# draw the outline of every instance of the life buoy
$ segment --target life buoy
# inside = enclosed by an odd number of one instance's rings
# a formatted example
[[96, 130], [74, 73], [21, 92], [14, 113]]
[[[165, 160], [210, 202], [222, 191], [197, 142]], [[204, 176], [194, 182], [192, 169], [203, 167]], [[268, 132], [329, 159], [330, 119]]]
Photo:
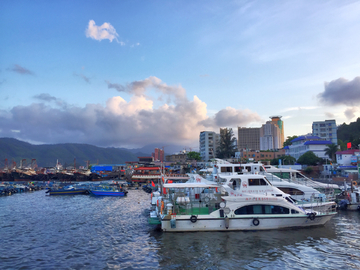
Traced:
[[314, 213], [310, 213], [308, 217], [310, 220], [314, 220], [315, 218], [315, 214]]
[[195, 223], [197, 221], [197, 217], [193, 215], [190, 217], [190, 221], [193, 223]]
[[260, 221], [256, 218], [254, 218], [252, 222], [254, 226], [258, 226], [260, 223]]
[[353, 186], [357, 186], [358, 185], [356, 181], [354, 181], [352, 182]]

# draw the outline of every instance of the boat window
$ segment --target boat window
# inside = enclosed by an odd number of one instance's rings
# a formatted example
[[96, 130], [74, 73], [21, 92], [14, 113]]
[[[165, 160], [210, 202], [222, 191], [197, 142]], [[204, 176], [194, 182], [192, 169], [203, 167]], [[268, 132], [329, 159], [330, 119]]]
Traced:
[[296, 178], [305, 178], [305, 176], [300, 173], [297, 172], [296, 174]]
[[299, 214], [299, 211], [298, 211], [291, 209], [291, 213], [294, 214]]
[[293, 204], [294, 203], [289, 197], [285, 197], [285, 199], [289, 202]]
[[242, 171], [241, 167], [234, 167], [234, 172], [242, 172]]
[[248, 182], [249, 182], [249, 186], [260, 186], [258, 185], [262, 186], [267, 185], [266, 181], [264, 179], [260, 178], [255, 178], [257, 179], [249, 179]]
[[282, 179], [291, 179], [290, 174], [291, 173], [285, 172], [275, 172], [271, 173], [278, 177]]
[[298, 189], [294, 188], [278, 187], [280, 190], [287, 194], [292, 195], [304, 195], [304, 192]]
[[261, 165], [260, 167], [260, 172], [264, 172], [265, 171], [263, 167]]
[[[240, 215], [259, 214], [288, 214], [291, 212], [288, 208], [275, 205], [261, 205], [255, 204], [257, 205], [249, 205], [239, 208], [238, 209], [234, 211], [235, 215]], [[293, 211], [298, 212], [292, 209], [292, 214], [293, 212]]]
[[232, 172], [232, 167], [221, 167], [221, 172], [223, 173], [228, 172]]
[[267, 184], [268, 185], [272, 186], [271, 182], [265, 177], [264, 176], [265, 180], [266, 178]]
[[232, 185], [230, 185], [234, 190], [236, 189], [240, 189], [241, 185], [241, 179], [232, 179], [231, 178], [230, 183], [232, 183]]

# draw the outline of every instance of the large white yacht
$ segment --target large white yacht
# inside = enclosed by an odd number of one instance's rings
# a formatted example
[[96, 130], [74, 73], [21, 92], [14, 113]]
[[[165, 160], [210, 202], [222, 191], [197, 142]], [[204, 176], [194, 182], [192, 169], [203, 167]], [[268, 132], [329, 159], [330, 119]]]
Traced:
[[325, 184], [311, 180], [303, 175], [299, 171], [288, 169], [278, 169], [274, 167], [270, 168], [271, 167], [266, 168], [260, 163], [234, 164], [221, 162], [214, 165], [211, 171], [211, 173], [206, 176], [206, 179], [212, 181], [216, 181], [217, 177], [222, 177], [232, 175], [255, 174], [264, 175], [274, 187], [276, 187], [285, 193], [290, 195], [292, 199], [298, 203], [303, 205], [304, 208], [310, 208], [317, 207], [318, 209], [324, 207], [336, 207], [336, 203], [334, 201], [334, 190], [339, 188], [337, 185]]
[[152, 196], [153, 211], [151, 211], [149, 222], [153, 224], [159, 223], [164, 231], [170, 232], [189, 231], [215, 231], [238, 230], [263, 230], [324, 225], [337, 212], [325, 211], [306, 210], [293, 203], [289, 195], [276, 188], [268, 181], [264, 175], [256, 174], [243, 174], [241, 175], [222, 175], [214, 181], [205, 180], [197, 175], [193, 175], [195, 180], [184, 183], [162, 183], [162, 193], [154, 192]]

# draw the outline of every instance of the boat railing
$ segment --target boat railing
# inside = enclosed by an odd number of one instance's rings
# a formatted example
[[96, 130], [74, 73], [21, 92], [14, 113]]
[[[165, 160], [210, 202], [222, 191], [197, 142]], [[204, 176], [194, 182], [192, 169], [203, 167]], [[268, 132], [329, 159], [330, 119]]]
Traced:
[[221, 200], [221, 196], [216, 196], [220, 194], [211, 193], [191, 194], [187, 194], [184, 192], [175, 192], [177, 193], [170, 194], [164, 204], [164, 209], [165, 213], [169, 213], [168, 204], [170, 202], [172, 208], [170, 212], [177, 215], [207, 215], [216, 210], [220, 208], [219, 204]]

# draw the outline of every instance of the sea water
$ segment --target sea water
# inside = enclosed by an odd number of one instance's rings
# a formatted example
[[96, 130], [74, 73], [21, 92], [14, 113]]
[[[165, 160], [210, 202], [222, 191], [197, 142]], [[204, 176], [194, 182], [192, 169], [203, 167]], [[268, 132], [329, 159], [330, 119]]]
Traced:
[[268, 231], [167, 233], [155, 230], [147, 221], [150, 205], [150, 195], [140, 190], [130, 190], [126, 197], [98, 197], [86, 195], [50, 196], [43, 191], [0, 197], [0, 269], [360, 269], [360, 212], [339, 212], [332, 220], [322, 227]]

